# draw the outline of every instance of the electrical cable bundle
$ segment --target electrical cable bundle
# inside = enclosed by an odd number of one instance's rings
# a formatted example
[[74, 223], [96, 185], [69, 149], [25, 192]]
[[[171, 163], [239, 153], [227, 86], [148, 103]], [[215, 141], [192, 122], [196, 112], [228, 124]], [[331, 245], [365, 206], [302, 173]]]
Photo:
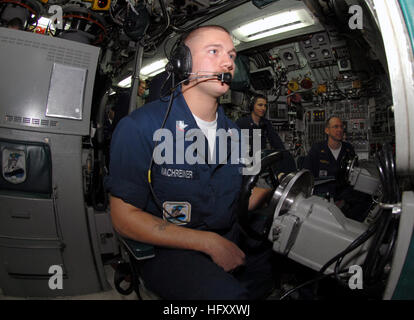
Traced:
[[[363, 271], [364, 283], [369, 286], [377, 284], [383, 279], [385, 265], [390, 261], [396, 240], [399, 220], [392, 214], [391, 209], [385, 209], [381, 208], [376, 220], [372, 223], [366, 231], [358, 237], [344, 250], [331, 259], [320, 269], [318, 277], [302, 284], [286, 292], [280, 299], [284, 299], [289, 295], [303, 287], [319, 281], [330, 276], [334, 276], [341, 282], [340, 274], [347, 273], [347, 269], [340, 269], [340, 266], [345, 256], [360, 246], [373, 236], [374, 236], [362, 267]], [[383, 190], [383, 202], [391, 204], [395, 204], [401, 201], [401, 192], [400, 194], [396, 173], [395, 163], [392, 152], [392, 147], [388, 144], [384, 144], [382, 149], [376, 156], [377, 169], [378, 169]], [[325, 271], [336, 261], [335, 269], [334, 273], [324, 274]], [[316, 286], [315, 292], [318, 290]]]
[[[390, 257], [395, 243], [398, 223], [397, 219], [393, 218], [392, 214], [389, 209], [382, 209], [376, 219], [365, 232], [356, 239], [343, 251], [330, 260], [320, 269], [320, 273], [324, 273], [329, 266], [336, 261], [335, 274], [337, 276], [340, 269], [340, 265], [345, 255], [354, 250], [368, 240], [371, 236], [375, 235], [369, 249], [363, 266], [364, 272], [364, 279], [366, 283], [373, 284], [379, 280], [383, 272], [384, 268]], [[386, 143], [382, 150], [376, 157], [377, 163], [377, 167], [380, 173], [381, 184], [384, 189], [384, 197], [383, 201], [387, 203], [396, 203], [400, 201], [400, 193], [395, 171], [395, 164], [392, 153], [391, 147]], [[382, 256], [379, 251], [385, 241], [386, 247]]]
[[[384, 209], [379, 218], [380, 224], [378, 231], [369, 249], [364, 265], [364, 280], [368, 285], [377, 283], [381, 278], [384, 273], [384, 268], [391, 258], [397, 235], [398, 221], [398, 217], [394, 216], [390, 209]], [[382, 149], [376, 156], [377, 169], [378, 169], [383, 190], [383, 203], [396, 204], [401, 201], [401, 195], [396, 175], [395, 163], [392, 152], [392, 147], [388, 144], [384, 144]]]
[[[145, 38], [145, 47], [158, 47], [172, 32], [181, 33], [185, 33], [187, 32], [196, 26], [200, 25], [209, 20], [235, 7], [250, 1], [248, 0], [218, 1], [211, 4], [209, 8], [196, 11], [191, 13], [171, 14], [168, 13], [168, 9], [165, 5], [164, 0], [159, 1], [165, 22], [165, 26], [161, 26], [162, 30], [158, 28], [154, 31], [151, 30]], [[194, 21], [189, 24], [186, 23], [190, 20]]]
[[[345, 249], [339, 253], [322, 266], [318, 273], [318, 276], [314, 279], [312, 279], [290, 290], [283, 295], [280, 299], [284, 299], [289, 295], [303, 287], [319, 281], [328, 277], [333, 276], [339, 280], [342, 281], [339, 276], [339, 275], [344, 273], [348, 273], [348, 269], [344, 269], [340, 270], [340, 265], [343, 259], [346, 255], [354, 250], [363, 244], [377, 232], [379, 225], [378, 221], [380, 217], [376, 222], [372, 223], [368, 229], [362, 234], [358, 237]], [[334, 273], [324, 274], [324, 273], [329, 267], [336, 262], [335, 269]], [[319, 287], [316, 287], [314, 291], [316, 293]]]

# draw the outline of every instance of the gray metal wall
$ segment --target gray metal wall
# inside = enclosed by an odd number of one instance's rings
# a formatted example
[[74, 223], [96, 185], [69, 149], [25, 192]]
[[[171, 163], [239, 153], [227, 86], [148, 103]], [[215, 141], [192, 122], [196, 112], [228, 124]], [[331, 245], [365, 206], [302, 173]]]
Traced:
[[[1, 210], [0, 243], [0, 285], [5, 295], [16, 296], [56, 296], [85, 294], [100, 291], [108, 287], [102, 271], [102, 263], [97, 252], [98, 248], [93, 248], [91, 238], [97, 236], [90, 232], [86, 208], [84, 203], [83, 192], [81, 160], [81, 136], [76, 136], [51, 134], [0, 128], [0, 137], [14, 140], [47, 142], [51, 147], [54, 194], [56, 198], [53, 206], [53, 199], [42, 199], [17, 195], [0, 195]], [[64, 273], [63, 282], [63, 289], [51, 290], [48, 285], [50, 276], [47, 271], [51, 265], [62, 265]]]

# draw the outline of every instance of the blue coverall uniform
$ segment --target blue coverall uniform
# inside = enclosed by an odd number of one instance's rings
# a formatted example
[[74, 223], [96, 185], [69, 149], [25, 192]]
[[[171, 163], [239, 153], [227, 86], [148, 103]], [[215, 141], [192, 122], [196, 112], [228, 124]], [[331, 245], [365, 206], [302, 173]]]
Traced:
[[[193, 141], [186, 141], [191, 135], [191, 129], [199, 129], [195, 120], [182, 94], [179, 92], [173, 102], [171, 111], [164, 127], [170, 131], [174, 137], [174, 164], [154, 164], [152, 171], [153, 190], [164, 207], [172, 210], [174, 214], [178, 213], [178, 219], [173, 219], [164, 213], [165, 217], [173, 223], [181, 223], [185, 227], [216, 232], [237, 244], [242, 240], [236, 220], [236, 208], [242, 181], [241, 164], [231, 164], [230, 157], [233, 135], [227, 142], [228, 164], [219, 163], [219, 153], [222, 149], [218, 152], [215, 164], [208, 164], [208, 143], [205, 139], [205, 152], [200, 152], [198, 156], [205, 159], [204, 163], [189, 164], [185, 161], [177, 161], [178, 151], [182, 145], [186, 151]], [[267, 251], [247, 257], [247, 263], [238, 272], [228, 273], [212, 261], [211, 257], [197, 251], [155, 247], [155, 257], [139, 263], [140, 272], [147, 287], [161, 297], [167, 299], [250, 299], [263, 298], [272, 285], [270, 258], [272, 253]], [[105, 181], [106, 188], [113, 195], [134, 206], [159, 217], [163, 215], [155, 203], [150, 191], [147, 179], [147, 174], [154, 146], [153, 135], [161, 126], [169, 103], [157, 100], [142, 107], [120, 121], [114, 133], [111, 145], [111, 158], [109, 174]], [[238, 130], [237, 126], [225, 116], [223, 109], [218, 107], [217, 130]], [[219, 139], [216, 137], [216, 150], [219, 150]]]
[[304, 168], [310, 170], [316, 179], [322, 179], [335, 178], [337, 174], [340, 167], [341, 160], [345, 157], [353, 158], [355, 155], [354, 149], [351, 144], [346, 142], [342, 142], [342, 146], [339, 154], [336, 160], [329, 148], [327, 141], [324, 141], [313, 144], [307, 156], [305, 157], [303, 165]]
[[262, 150], [268, 148], [269, 145], [272, 150], [283, 152], [283, 159], [277, 164], [277, 168], [279, 172], [288, 173], [296, 171], [296, 167], [295, 162], [291, 154], [286, 150], [284, 145], [281, 139], [269, 120], [264, 118], [260, 119], [259, 126], [253, 120], [251, 114], [248, 115], [237, 120], [236, 123], [241, 129], [249, 129], [249, 146], [252, 147], [253, 145], [253, 137], [254, 129], [261, 129], [261, 146]]
[[[335, 159], [328, 145], [328, 141], [324, 141], [313, 144], [308, 154], [304, 159], [303, 168], [311, 171], [315, 179], [336, 179], [341, 162], [344, 157], [353, 158], [355, 155], [355, 151], [351, 144], [343, 141], [341, 149], [337, 159]], [[315, 194], [325, 194], [329, 193], [334, 199], [335, 201], [344, 200], [346, 204], [342, 209], [343, 213], [350, 218], [361, 221], [365, 218], [371, 202], [371, 197], [355, 190], [351, 187], [334, 181], [335, 182], [315, 186], [314, 191]]]

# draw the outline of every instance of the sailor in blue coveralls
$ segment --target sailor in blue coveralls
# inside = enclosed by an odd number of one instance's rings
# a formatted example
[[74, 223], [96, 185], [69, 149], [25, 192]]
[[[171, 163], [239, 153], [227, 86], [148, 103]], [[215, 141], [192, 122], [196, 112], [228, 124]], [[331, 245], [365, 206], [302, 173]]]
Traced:
[[337, 178], [340, 167], [341, 161], [344, 158], [352, 159], [356, 154], [352, 145], [342, 140], [344, 136], [344, 126], [340, 118], [333, 116], [326, 121], [325, 130], [328, 140], [314, 144], [306, 157], [303, 164], [303, 168], [310, 170], [316, 179], [337, 179], [332, 183], [327, 183], [319, 186], [315, 186], [315, 194], [329, 194], [338, 204], [342, 203], [342, 210], [345, 215], [350, 218], [361, 221], [365, 218], [371, 202], [371, 197], [367, 195], [352, 189], [352, 187], [339, 183]]
[[264, 149], [283, 152], [283, 159], [278, 164], [278, 169], [284, 173], [288, 173], [296, 171], [296, 167], [295, 162], [291, 154], [286, 149], [281, 139], [269, 120], [265, 118], [267, 107], [267, 98], [261, 94], [255, 94], [250, 101], [249, 106], [250, 114], [237, 120], [236, 124], [242, 129], [249, 129], [249, 146], [252, 146], [254, 129], [260, 129], [261, 147]]
[[[148, 170], [154, 148], [154, 133], [161, 128], [168, 103], [159, 100], [152, 102], [133, 112], [119, 123], [112, 139], [110, 173], [106, 180], [106, 188], [111, 194], [111, 216], [114, 227], [122, 236], [155, 245], [155, 257], [141, 262], [139, 268], [146, 287], [164, 299], [258, 299], [266, 297], [273, 285], [270, 260], [272, 254], [269, 250], [251, 255], [247, 254], [238, 246], [241, 236], [235, 218], [237, 202], [242, 182], [241, 165], [233, 162], [219, 163], [219, 157], [222, 147], [209, 130], [239, 130], [236, 125], [225, 116], [222, 108], [218, 106], [217, 99], [229, 89], [229, 85], [216, 79], [199, 77], [183, 84], [180, 90], [176, 91], [171, 110], [164, 127], [165, 138], [157, 146], [161, 146], [169, 131], [173, 140], [173, 162], [153, 166], [151, 175], [153, 188], [165, 211], [159, 210], [149, 189]], [[228, 72], [234, 74], [236, 52], [230, 34], [219, 26], [204, 26], [193, 30], [183, 41], [190, 50], [192, 58], [192, 70], [193, 74]], [[190, 165], [182, 152], [182, 146], [186, 151], [191, 143], [192, 129], [203, 130], [207, 147], [198, 153], [196, 163]], [[252, 208], [266, 191], [254, 188], [248, 206]], [[238, 141], [235, 133], [226, 143], [230, 146], [230, 140]], [[167, 147], [159, 156], [169, 157]], [[226, 148], [229, 156], [231, 148]]]

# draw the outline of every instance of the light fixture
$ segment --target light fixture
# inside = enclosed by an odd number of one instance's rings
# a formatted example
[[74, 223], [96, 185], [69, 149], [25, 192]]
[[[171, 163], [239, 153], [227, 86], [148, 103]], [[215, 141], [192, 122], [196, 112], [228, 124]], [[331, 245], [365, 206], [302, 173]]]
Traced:
[[311, 14], [305, 9], [301, 8], [302, 9], [287, 10], [268, 16], [262, 17], [249, 22], [232, 31], [233, 35], [240, 40], [246, 42], [256, 40], [274, 35], [283, 33], [315, 24], [315, 21]]
[[[150, 77], [152, 77], [164, 71], [165, 70], [165, 66], [168, 62], [168, 59], [164, 58], [156, 61], [145, 66], [140, 70], [140, 78], [142, 79], [146, 79]], [[128, 77], [120, 81], [117, 85], [119, 87], [123, 88], [127, 88], [131, 86], [131, 76], [128, 76]]]
[[128, 77], [120, 81], [117, 85], [117, 86], [122, 88], [126, 88], [131, 86], [131, 78], [133, 77], [129, 76]]
[[168, 61], [165, 57], [164, 59], [158, 60], [154, 62], [147, 65], [141, 69], [140, 74], [141, 76], [146, 77], [152, 77], [160, 73], [165, 70], [165, 66], [168, 62]]

